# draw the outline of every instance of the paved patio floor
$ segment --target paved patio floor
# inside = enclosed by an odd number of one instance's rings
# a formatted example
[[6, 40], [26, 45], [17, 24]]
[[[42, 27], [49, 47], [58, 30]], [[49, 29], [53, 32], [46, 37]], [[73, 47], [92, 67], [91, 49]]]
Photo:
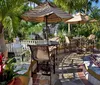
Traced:
[[[51, 82], [52, 80], [52, 85], [93, 85], [87, 80], [86, 79], [83, 72], [81, 71], [83, 62], [82, 60], [82, 56], [84, 55], [78, 55], [75, 53], [71, 54], [63, 54], [57, 55], [57, 57], [59, 61], [60, 62], [56, 62], [59, 63], [58, 66], [57, 68], [56, 66], [56, 74], [52, 74], [51, 79], [52, 79]], [[36, 75], [33, 76], [33, 81], [34, 81], [33, 85], [50, 85], [50, 78], [49, 76], [45, 76], [40, 74]], [[60, 82], [57, 82], [58, 81]]]

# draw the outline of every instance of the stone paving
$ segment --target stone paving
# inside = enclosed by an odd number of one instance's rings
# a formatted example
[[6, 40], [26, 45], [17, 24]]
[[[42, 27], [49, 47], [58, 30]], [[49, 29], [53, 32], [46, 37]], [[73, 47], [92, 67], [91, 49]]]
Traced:
[[[70, 55], [68, 54], [62, 54], [57, 56], [57, 58], [58, 62], [56, 62], [60, 64], [56, 64], [59, 66], [57, 67], [56, 68], [56, 74], [52, 74], [51, 78], [52, 84], [53, 85], [93, 85], [91, 84], [86, 80], [84, 75], [82, 71], [78, 72], [77, 68], [80, 69], [78, 68], [83, 69], [81, 68], [83, 63], [82, 58], [83, 55], [78, 55], [75, 53], [71, 54]], [[33, 85], [50, 85], [50, 77], [46, 76], [44, 76], [40, 74], [37, 75], [36, 73], [33, 77], [33, 82], [34, 80]], [[70, 68], [70, 70], [67, 69]], [[73, 68], [75, 69], [72, 69]]]

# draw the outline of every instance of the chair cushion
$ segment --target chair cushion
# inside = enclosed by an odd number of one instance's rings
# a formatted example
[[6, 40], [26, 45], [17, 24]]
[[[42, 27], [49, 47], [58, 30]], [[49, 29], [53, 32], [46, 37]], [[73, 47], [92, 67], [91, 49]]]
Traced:
[[23, 85], [21, 79], [19, 78], [14, 78], [10, 83], [9, 81], [8, 85]]
[[59, 42], [59, 37], [54, 37], [48, 40], [53, 41]]
[[92, 35], [89, 35], [88, 39], [90, 40], [95, 39], [95, 35], [94, 34], [90, 34]]
[[37, 56], [38, 60], [42, 61], [45, 60], [49, 60], [49, 57], [47, 52], [40, 49], [38, 49], [37, 52]]
[[65, 40], [67, 44], [70, 44], [70, 41], [68, 37], [66, 36], [65, 35]]
[[58, 47], [54, 46], [50, 46], [49, 49], [49, 51], [52, 51], [56, 49]]

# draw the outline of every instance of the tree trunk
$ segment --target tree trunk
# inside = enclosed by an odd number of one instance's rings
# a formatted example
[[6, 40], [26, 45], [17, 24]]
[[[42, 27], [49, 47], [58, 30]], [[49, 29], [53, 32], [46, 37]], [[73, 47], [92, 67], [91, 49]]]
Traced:
[[88, 8], [88, 0], [87, 0], [85, 10], [85, 14], [87, 14]]
[[70, 23], [68, 23], [68, 35], [72, 34], [71, 33], [71, 29], [70, 31], [71, 27], [70, 29]]
[[4, 36], [3, 25], [0, 21], [0, 53], [1, 51], [6, 59], [8, 56], [8, 52], [6, 48]]
[[[71, 33], [71, 25], [72, 24], [68, 23], [68, 35], [72, 34]], [[68, 13], [70, 14], [70, 8]]]
[[5, 44], [4, 40], [5, 42], [4, 37], [3, 26], [1, 22], [0, 23], [0, 46], [3, 44]]
[[3, 26], [1, 22], [0, 23], [0, 35], [2, 32]]

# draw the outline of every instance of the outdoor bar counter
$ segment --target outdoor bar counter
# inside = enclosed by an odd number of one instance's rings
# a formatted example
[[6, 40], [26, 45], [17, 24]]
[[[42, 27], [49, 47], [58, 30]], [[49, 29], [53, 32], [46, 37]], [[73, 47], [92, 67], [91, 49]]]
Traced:
[[[96, 54], [89, 55], [84, 57], [83, 61], [84, 60], [84, 65], [85, 65], [84, 73], [85, 73], [86, 79], [91, 82], [93, 85], [100, 85], [100, 67], [99, 67], [100, 63], [99, 63], [100, 61], [99, 62], [97, 61], [97, 57], [99, 59], [100, 58], [100, 55]], [[98, 62], [98, 63], [97, 62]]]

